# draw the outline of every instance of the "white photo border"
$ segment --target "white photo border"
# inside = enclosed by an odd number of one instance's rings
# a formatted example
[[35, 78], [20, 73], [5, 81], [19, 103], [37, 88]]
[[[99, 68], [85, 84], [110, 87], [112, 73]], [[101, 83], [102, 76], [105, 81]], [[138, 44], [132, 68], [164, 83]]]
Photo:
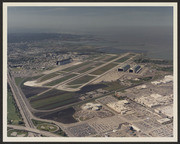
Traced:
[[[177, 2], [127, 2], [129, 3], [123, 2], [83, 2], [69, 3], [62, 2], [56, 3], [58, 2], [43, 3], [45, 2], [23, 2], [25, 3], [17, 2], [3, 2], [3, 142], [135, 142], [133, 141], [140, 142], [176, 142], [178, 138], [178, 132], [177, 134], [178, 129], [177, 104], [177, 100], [178, 92], [177, 94], [178, 86], [177, 88], [178, 80], [178, 65], [177, 61], [178, 51], [178, 47], [177, 42], [178, 44], [177, 27], [177, 20], [178, 22], [177, 15]], [[173, 7], [173, 74], [174, 78], [173, 87], [173, 93], [174, 97], [173, 102], [173, 111], [174, 115], [173, 124], [173, 137], [161, 137], [163, 138], [155, 137], [107, 137], [53, 137], [7, 137], [7, 8], [10, 6], [21, 6], [19, 7], [28, 6], [38, 7], [40, 6], [47, 7], [52, 6], [56, 6], [64, 7], [62, 6], [75, 7], [88, 7], [107, 7], [111, 6], [116, 7], [124, 6], [135, 7], [139, 6], [140, 7], [152, 7], [160, 7], [158, 6], [165, 7]]]

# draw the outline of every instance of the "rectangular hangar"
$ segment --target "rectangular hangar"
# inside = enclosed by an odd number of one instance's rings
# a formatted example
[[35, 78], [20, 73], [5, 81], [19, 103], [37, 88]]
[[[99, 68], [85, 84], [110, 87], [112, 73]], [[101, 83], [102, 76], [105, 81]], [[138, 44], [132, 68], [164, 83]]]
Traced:
[[118, 71], [123, 71], [123, 72], [127, 71], [130, 67], [131, 66], [127, 64], [123, 66], [119, 68], [118, 67]]
[[138, 73], [140, 71], [141, 67], [142, 66], [137, 65], [135, 66], [134, 67], [129, 69], [129, 73]]
[[56, 65], [64, 65], [72, 62], [72, 58], [67, 58], [69, 59], [64, 59], [56, 62]]

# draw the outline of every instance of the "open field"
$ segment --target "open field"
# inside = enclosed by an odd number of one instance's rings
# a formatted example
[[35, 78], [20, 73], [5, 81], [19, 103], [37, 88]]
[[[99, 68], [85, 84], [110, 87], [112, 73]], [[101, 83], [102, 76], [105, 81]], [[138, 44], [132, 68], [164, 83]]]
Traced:
[[54, 125], [53, 123], [49, 123], [36, 120], [33, 119], [32, 121], [33, 123], [37, 128], [37, 129], [51, 132], [54, 132], [58, 130], [58, 126]]
[[40, 74], [42, 75], [39, 75], [31, 77], [24, 78], [22, 77], [15, 77], [14, 79], [16, 83], [17, 86], [22, 86], [23, 83], [27, 81], [34, 80], [35, 80], [43, 76], [45, 74]]
[[[56, 78], [51, 81], [47, 82], [41, 87], [36, 87], [22, 86], [22, 89], [26, 96], [28, 98], [31, 105], [34, 109], [43, 110], [48, 110], [56, 108], [62, 106], [80, 101], [81, 101], [80, 96], [88, 92], [90, 92], [96, 89], [101, 88], [109, 92], [122, 88], [126, 87], [125, 86], [116, 81], [107, 82], [103, 82], [103, 75], [106, 72], [110, 70], [116, 66], [120, 63], [112, 62], [117, 60], [119, 56], [117, 55], [107, 55], [106, 59], [107, 63], [107, 64], [101, 63], [103, 62], [91, 61], [93, 60], [76, 65], [73, 65], [70, 67], [63, 69], [62, 70], [50, 73], [42, 77], [41, 81], [50, 79], [53, 77], [61, 74], [61, 72], [65, 72], [64, 76], [57, 78]], [[95, 88], [97, 87], [91, 88], [94, 86], [89, 83], [89, 82], [95, 78], [102, 79], [99, 83], [101, 87]], [[42, 94], [42, 92], [43, 92], [49, 89], [50, 90]], [[91, 65], [93, 65], [93, 64], [98, 66], [95, 67]], [[130, 57], [131, 53], [127, 56]], [[89, 67], [86, 65], [91, 64]], [[48, 86], [48, 88], [46, 87], [42, 87], [44, 86]], [[93, 68], [96, 70], [91, 70]], [[80, 72], [78, 73], [80, 74], [76, 73], [75, 72]], [[103, 58], [104, 60], [104, 57], [100, 57]], [[105, 64], [102, 66], [100, 65]], [[93, 74], [95, 75], [90, 75]], [[98, 76], [93, 76], [96, 75]]]
[[28, 132], [26, 131], [21, 130], [17, 130], [13, 129], [14, 130], [9, 130], [7, 134], [8, 137], [27, 137], [28, 136]]
[[45, 74], [42, 74], [38, 75], [25, 78], [23, 82], [28, 81], [35, 80], [43, 76]]
[[[30, 103], [33, 108], [40, 110], [47, 110], [55, 108], [62, 106], [80, 101], [79, 97], [79, 93], [87, 92], [92, 90], [88, 90], [90, 86], [85, 87], [81, 88], [81, 86], [96, 78], [96, 76], [92, 76], [88, 74], [100, 75], [118, 65], [118, 63], [112, 62], [111, 62], [107, 64], [102, 67], [100, 67], [100, 66], [105, 63], [94, 61], [89, 61], [77, 65], [73, 65], [70, 67], [63, 69], [62, 70], [50, 73], [41, 77], [40, 81], [44, 81], [50, 79], [59, 75], [63, 72], [67, 72], [68, 73], [59, 78], [53, 80], [46, 83], [41, 87], [34, 87], [26, 86], [21, 84], [21, 88], [25, 95], [29, 100]], [[118, 89], [122, 86], [116, 82], [111, 82], [109, 83], [103, 83], [103, 84], [102, 88], [106, 90], [111, 91]], [[118, 57], [118, 55], [107, 55], [107, 57], [102, 56], [101, 58], [106, 58], [106, 62], [114, 60], [115, 58], [114, 62]], [[87, 71], [91, 70], [95, 66], [91, 66], [87, 67], [88, 64], [92, 64], [97, 65], [96, 70], [88, 72]], [[56, 85], [60, 86], [60, 90], [54, 89], [53, 86], [57, 86]], [[29, 78], [25, 80], [34, 80], [34, 78]], [[79, 74], [75, 73], [74, 73], [73, 69], [74, 70], [80, 73]], [[47, 90], [50, 90], [42, 94], [41, 93]], [[67, 92], [66, 89], [71, 89]], [[79, 71], [76, 69], [81, 68]], [[42, 87], [44, 86], [48, 86], [48, 88], [46, 87]], [[65, 82], [63, 82], [67, 80], [69, 81]], [[74, 76], [78, 76], [77, 78]], [[73, 92], [74, 90], [75, 88], [75, 92]], [[72, 77], [72, 80], [68, 80], [71, 79]], [[60, 85], [58, 84], [63, 83]], [[49, 89], [53, 88], [52, 90]], [[72, 71], [71, 73], [69, 72]]]
[[67, 104], [72, 103], [77, 101], [77, 94], [72, 92], [67, 92], [54, 89], [50, 91], [41, 95], [33, 97], [34, 98], [31, 98], [30, 102], [33, 108], [40, 109], [48, 109], [55, 108], [59, 106], [62, 106]]
[[48, 90], [48, 88], [40, 87], [33, 87], [22, 85], [21, 88], [26, 97], [27, 98], [31, 98], [31, 97], [40, 93], [46, 90]]
[[75, 74], [72, 74], [65, 76], [56, 80], [50, 82], [44, 85], [47, 86], [53, 86], [59, 83], [69, 79], [77, 75]]
[[102, 83], [108, 87], [102, 88], [109, 91], [112, 91], [122, 88], [126, 87], [122, 85], [117, 81], [113, 81], [113, 82]]
[[67, 71], [68, 72], [76, 69], [91, 63], [89, 60], [88, 62], [86, 62], [76, 65], [72, 66], [62, 70], [63, 71]]
[[99, 66], [105, 63], [101, 62], [98, 62], [93, 65], [95, 66]]
[[74, 98], [70, 99], [72, 98], [70, 98], [66, 100], [62, 100], [61, 98], [61, 101], [57, 101], [54, 103], [50, 103], [46, 105], [44, 105], [40, 107], [39, 107], [36, 109], [43, 110], [48, 110], [56, 108], [70, 104], [75, 103], [79, 101], [76, 97], [76, 99]]
[[94, 76], [85, 75], [85, 76], [79, 78], [75, 80], [70, 82], [71, 83], [67, 83], [70, 85], [81, 84], [86, 83], [94, 78]]
[[59, 73], [55, 72], [53, 73], [51, 73], [46, 75], [41, 78], [39, 82], [43, 82], [44, 81], [52, 78], [59, 75]]
[[114, 67], [118, 65], [119, 64], [111, 63], [109, 64], [108, 64], [90, 73], [90, 74], [99, 75], [103, 74], [104, 73]]
[[134, 56], [134, 54], [130, 54], [117, 60], [115, 62], [123, 63], [124, 62], [133, 56]]
[[103, 61], [107, 62], [119, 57], [120, 56], [111, 56], [110, 58], [103, 60]]
[[77, 88], [81, 86], [81, 84], [79, 85], [68, 85], [68, 88]]
[[14, 99], [12, 93], [10, 89], [8, 89], [7, 98], [7, 116], [8, 124], [19, 125], [23, 125], [24, 123], [18, 108]]
[[101, 56], [99, 57], [93, 60], [98, 61], [99, 61], [103, 60], [106, 56]]
[[23, 82], [24, 78], [18, 77], [16, 77], [15, 80], [17, 86], [18, 86]]
[[129, 57], [127, 56], [122, 58], [121, 58], [115, 61], [116, 62], [121, 62], [121, 63], [129, 59]]
[[[61, 95], [62, 96], [67, 93], [68, 93], [68, 92], [63, 91], [54, 89], [51, 90], [45, 93], [38, 95], [36, 95], [31, 98], [31, 102], [32, 102], [45, 99], [46, 98], [52, 98], [50, 97], [60, 96]], [[71, 93], [70, 91], [69, 94], [71, 94]]]
[[91, 67], [88, 67], [84, 69], [78, 71], [78, 73], [83, 73], [94, 68], [95, 67], [89, 66]]

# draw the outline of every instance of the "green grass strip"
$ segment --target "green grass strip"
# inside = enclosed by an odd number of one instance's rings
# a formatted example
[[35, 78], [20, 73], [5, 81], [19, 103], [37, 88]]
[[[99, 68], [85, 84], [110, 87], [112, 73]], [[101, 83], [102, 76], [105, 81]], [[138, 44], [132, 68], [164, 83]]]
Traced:
[[22, 82], [23, 82], [24, 78], [19, 77], [15, 77], [15, 82], [18, 87]]
[[119, 57], [120, 56], [111, 56], [110, 58], [103, 60], [107, 62]]
[[50, 97], [43, 99], [35, 101], [34, 100], [31, 104], [33, 108], [37, 108], [38, 109], [40, 107], [45, 107], [46, 109], [46, 106], [54, 103], [59, 102], [59, 103], [72, 98], [72, 96], [74, 95], [70, 94], [66, 93], [68, 94], [59, 95], [52, 97]]
[[128, 54], [128, 55], [121, 58], [115, 61], [115, 62], [119, 62], [120, 63], [124, 62], [130, 58], [131, 57], [135, 55], [136, 54]]
[[46, 84], [44, 85], [47, 86], [53, 86], [64, 81], [69, 79], [77, 75], [75, 74], [72, 74], [68, 75], [53, 81]]
[[76, 69], [91, 63], [92, 62], [84, 62], [86, 63], [82, 63], [77, 65], [72, 66], [62, 70], [63, 71], [68, 71], [68, 72]]
[[56, 71], [55, 73], [51, 73], [46, 75], [41, 78], [40, 82], [42, 82], [57, 76], [59, 75]]
[[84, 69], [83, 69], [77, 72], [82, 73], [87, 72], [89, 70], [93, 69], [95, 67], [88, 67]]
[[8, 89], [7, 98], [7, 116], [8, 124], [19, 125], [23, 125], [24, 123], [18, 108], [14, 99], [12, 93], [10, 89]]
[[75, 102], [75, 99], [70, 99], [66, 100], [58, 102], [53, 103], [50, 105], [45, 105], [42, 107], [37, 108], [40, 110], [48, 110], [52, 109], [66, 105], [71, 103]]
[[82, 84], [87, 82], [93, 79], [95, 77], [93, 76], [86, 75], [84, 76], [79, 78], [67, 84], [69, 84], [69, 85]]
[[118, 65], [119, 64], [112, 63], [108, 64], [90, 73], [96, 75], [100, 75], [104, 73], [114, 67]]
[[72, 85], [68, 86], [68, 88], [77, 88], [81, 86], [82, 85]]
[[10, 134], [14, 133], [12, 132], [16, 132], [18, 136], [19, 135], [25, 134], [24, 135], [24, 137], [27, 137], [28, 136], [28, 132], [23, 130], [19, 130], [13, 129], [14, 130], [9, 130], [7, 134], [9, 138], [10, 137], [17, 137]]

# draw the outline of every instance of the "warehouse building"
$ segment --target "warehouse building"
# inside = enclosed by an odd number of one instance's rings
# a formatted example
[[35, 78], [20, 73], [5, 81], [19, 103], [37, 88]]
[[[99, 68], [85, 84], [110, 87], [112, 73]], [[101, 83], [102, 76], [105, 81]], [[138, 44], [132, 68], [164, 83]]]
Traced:
[[107, 103], [109, 104], [106, 105], [115, 111], [123, 115], [124, 114], [125, 114], [129, 111], [130, 111], [132, 110], [124, 105], [128, 104], [130, 103], [126, 100], [120, 100], [116, 102]]
[[131, 66], [127, 64], [123, 66], [119, 68], [118, 67], [118, 71], [123, 71], [123, 72], [127, 71], [130, 67]]
[[163, 119], [158, 119], [157, 121], [162, 124], [167, 124], [172, 122], [172, 120], [168, 118], [161, 118]]
[[132, 125], [131, 128], [139, 132], [141, 131], [140, 128], [136, 127], [138, 126]]
[[67, 58], [69, 59], [64, 59], [60, 61], [58, 61], [57, 60], [56, 65], [64, 65], [72, 62], [72, 58]]
[[129, 69], [129, 73], [137, 73], [141, 70], [141, 66], [137, 65], [135, 66], [134, 67]]
[[92, 103], [87, 103], [83, 106], [82, 107], [83, 110], [88, 110], [97, 111], [101, 109], [102, 107], [102, 105], [97, 103], [96, 104]]

